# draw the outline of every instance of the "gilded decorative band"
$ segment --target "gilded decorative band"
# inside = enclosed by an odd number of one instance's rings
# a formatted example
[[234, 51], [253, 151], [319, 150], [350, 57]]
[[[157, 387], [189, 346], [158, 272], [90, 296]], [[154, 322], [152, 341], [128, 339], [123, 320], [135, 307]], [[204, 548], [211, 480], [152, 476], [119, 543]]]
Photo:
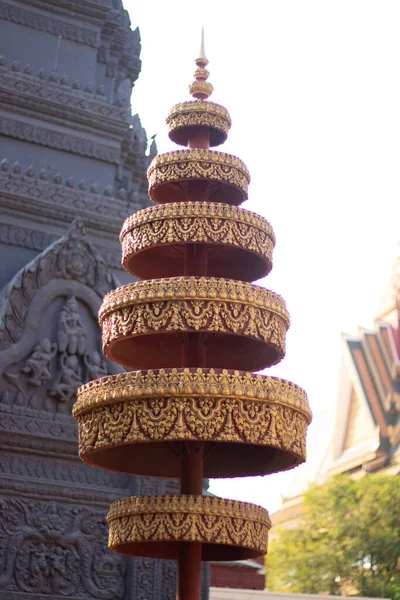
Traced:
[[[224, 547], [229, 554], [229, 547], [242, 548], [242, 556], [254, 556], [266, 554], [268, 545], [268, 533], [271, 526], [271, 521], [266, 510], [259, 506], [248, 503], [206, 496], [173, 495], [167, 496], [132, 497], [114, 502], [111, 506], [107, 519], [109, 526], [109, 547], [117, 551], [122, 547], [125, 553], [128, 545], [133, 545], [129, 553], [135, 554], [135, 544], [140, 544], [141, 555], [155, 557], [154, 550], [157, 546], [160, 550], [159, 558], [173, 558], [177, 551], [177, 542], [194, 542], [203, 544], [203, 560], [213, 559], [211, 547], [215, 546], [220, 560], [224, 560]], [[165, 551], [165, 544], [171, 547]], [[147, 545], [149, 553], [144, 554]]]
[[77, 401], [73, 408], [73, 415], [76, 419], [81, 414], [100, 406], [104, 407], [121, 401], [164, 398], [179, 399], [193, 397], [197, 399], [222, 398], [232, 400], [236, 398], [250, 402], [263, 402], [269, 404], [277, 403], [298, 410], [304, 414], [310, 423], [311, 417], [307, 396], [304, 390], [292, 382], [279, 378], [239, 371], [220, 369], [182, 368], [169, 369], [134, 371], [103, 377], [90, 382], [78, 388]]
[[201, 243], [235, 247], [262, 257], [268, 264], [265, 274], [270, 271], [272, 259], [272, 254], [275, 243], [275, 237], [271, 226], [267, 220], [250, 211], [225, 204], [200, 202], [196, 203], [188, 203], [182, 202], [157, 206], [144, 209], [130, 216], [125, 222], [121, 231], [120, 240], [122, 245], [123, 265], [127, 269], [131, 257], [149, 248], [162, 245]]
[[213, 93], [214, 89], [213, 85], [207, 81], [194, 81], [189, 87], [190, 94], [196, 98], [205, 100]]
[[195, 180], [205, 180], [229, 185], [240, 192], [242, 201], [246, 199], [250, 177], [248, 169], [240, 159], [232, 155], [221, 152], [195, 148], [175, 151], [161, 154], [155, 157], [148, 168], [147, 174], [149, 185], [149, 193], [151, 198], [156, 201], [154, 193], [159, 186], [172, 183], [181, 184], [186, 181]]
[[[106, 318], [117, 310], [128, 309], [133, 305], [146, 303], [161, 302], [165, 303], [174, 299], [196, 303], [193, 316], [193, 329], [200, 329], [202, 311], [196, 304], [205, 301], [219, 301], [237, 304], [250, 305], [255, 308], [265, 309], [282, 317], [288, 328], [290, 321], [285, 302], [281, 296], [260, 286], [239, 281], [229, 280], [221, 278], [191, 277], [175, 277], [131, 283], [120, 287], [106, 294], [99, 312], [99, 323], [103, 327]], [[238, 321], [234, 327], [232, 322], [232, 331], [240, 331], [240, 325]], [[211, 327], [210, 332], [217, 326], [215, 322]], [[235, 309], [233, 316], [238, 317]], [[163, 323], [165, 320], [160, 316]], [[200, 319], [198, 323], [196, 317]]]
[[[208, 346], [207, 355], [212, 362], [206, 362], [205, 366], [226, 367], [255, 370], [276, 364], [284, 357], [286, 333], [289, 326], [289, 317], [284, 300], [269, 290], [251, 284], [225, 279], [176, 277], [167, 279], [158, 279], [129, 284], [107, 294], [99, 311], [99, 321], [102, 328], [103, 350], [109, 358], [132, 368], [143, 368], [143, 356], [138, 348], [132, 356], [131, 339], [141, 337], [140, 343], [150, 344], [149, 335], [169, 334], [174, 336], [175, 343], [168, 352], [152, 354], [147, 363], [155, 368], [173, 366], [180, 359], [177, 353], [177, 335], [189, 333], [207, 334], [209, 341], [203, 341]], [[243, 344], [249, 343], [261, 345], [254, 356], [252, 352], [239, 352], [239, 340], [243, 340]], [[227, 347], [226, 335], [237, 338]]]
[[226, 139], [227, 134], [231, 126], [231, 118], [227, 109], [220, 105], [212, 102], [199, 100], [189, 101], [177, 104], [173, 107], [168, 115], [167, 120], [168, 129], [170, 134], [179, 129], [196, 126], [208, 127], [220, 131], [223, 135], [223, 139]]
[[[297, 458], [297, 463], [304, 461], [306, 452], [305, 443], [307, 425], [312, 421], [306, 393], [293, 383], [281, 379], [243, 372], [222, 370], [181, 368], [131, 372], [105, 377], [89, 383], [78, 389], [78, 399], [73, 408], [73, 414], [79, 424], [79, 448], [82, 459], [97, 451], [133, 443], [192, 441], [249, 444], [276, 448]], [[266, 461], [263, 473], [269, 472], [270, 465]]]

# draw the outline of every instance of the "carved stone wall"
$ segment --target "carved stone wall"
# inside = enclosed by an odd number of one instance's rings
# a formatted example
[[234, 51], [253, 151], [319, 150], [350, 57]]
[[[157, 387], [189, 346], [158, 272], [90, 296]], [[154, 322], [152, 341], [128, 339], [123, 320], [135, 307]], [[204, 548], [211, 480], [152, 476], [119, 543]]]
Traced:
[[[1, 50], [5, 55], [0, 57], [0, 209], [2, 216], [1, 237], [11, 239], [14, 246], [33, 249], [32, 237], [42, 236], [53, 240], [63, 235], [74, 218], [78, 216], [84, 219], [91, 240], [100, 250], [103, 257], [112, 269], [120, 270], [118, 232], [125, 217], [148, 204], [146, 171], [155, 149], [147, 154], [147, 137], [137, 115], [132, 115], [130, 96], [141, 67], [140, 54], [141, 46], [139, 29], [131, 30], [129, 17], [120, 0], [61, 0], [55, 3], [48, 0], [0, 0], [0, 28]], [[6, 282], [0, 268], [0, 290]], [[7, 265], [7, 277], [11, 268], [12, 258]], [[46, 247], [42, 241], [40, 251]], [[15, 235], [17, 228], [21, 235]]]
[[[51, 245], [18, 273], [0, 295], [0, 597], [9, 600], [54, 600], [64, 597], [73, 600], [175, 600], [176, 569], [173, 562], [143, 559], [129, 560], [108, 551], [105, 517], [110, 503], [116, 499], [134, 494], [159, 494], [176, 491], [176, 483], [146, 478], [137, 478], [91, 468], [79, 461], [77, 454], [77, 427], [71, 416], [71, 407], [76, 399], [76, 388], [86, 381], [117, 372], [121, 368], [103, 358], [100, 347], [100, 329], [96, 322], [98, 309], [104, 294], [118, 284], [105, 263], [90, 243], [86, 241], [83, 225], [76, 221], [66, 236]], [[207, 598], [207, 569], [204, 569], [204, 597]]]
[[148, 139], [137, 115], [132, 115], [130, 95], [141, 68], [139, 29], [131, 30], [129, 15], [118, 0], [0, 0], [0, 101], [0, 253], [5, 258], [0, 265], [0, 599], [4, 600], [175, 600], [175, 563], [125, 559], [108, 551], [105, 518], [111, 501], [134, 494], [174, 492], [175, 483], [119, 475], [88, 467], [78, 460], [76, 424], [70, 413], [78, 384], [100, 376], [117, 372], [119, 368], [102, 356], [97, 314], [103, 295], [118, 285], [115, 275], [124, 283], [132, 279], [122, 269], [118, 235], [125, 217], [148, 204], [146, 170], [157, 149], [153, 143], [148, 153]]

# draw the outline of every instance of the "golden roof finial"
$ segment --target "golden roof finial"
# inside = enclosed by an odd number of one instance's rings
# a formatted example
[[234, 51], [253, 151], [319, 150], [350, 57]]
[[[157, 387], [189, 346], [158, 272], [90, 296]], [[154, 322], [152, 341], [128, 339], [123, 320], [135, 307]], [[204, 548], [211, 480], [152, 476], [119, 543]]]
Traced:
[[205, 66], [207, 66], [208, 62], [209, 62], [205, 54], [204, 32], [204, 27], [202, 27], [201, 38], [200, 50], [199, 55], [195, 62], [199, 66], [200, 66], [199, 62]]
[[207, 82], [210, 73], [205, 68], [209, 62], [205, 54], [204, 37], [204, 26], [202, 29], [200, 50], [198, 58], [195, 61], [197, 68], [194, 73], [195, 81], [190, 85], [189, 90], [192, 96], [197, 99], [206, 100], [212, 93], [214, 88], [211, 83]]

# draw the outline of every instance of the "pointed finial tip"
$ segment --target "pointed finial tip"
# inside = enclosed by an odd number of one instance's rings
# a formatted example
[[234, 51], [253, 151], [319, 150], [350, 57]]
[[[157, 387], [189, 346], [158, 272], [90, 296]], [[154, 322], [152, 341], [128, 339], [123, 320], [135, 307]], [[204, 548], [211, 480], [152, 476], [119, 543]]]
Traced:
[[202, 27], [201, 32], [201, 39], [200, 50], [198, 58], [207, 60], [207, 58], [205, 52], [204, 32], [204, 27]]
[[205, 69], [209, 62], [205, 54], [204, 33], [204, 28], [202, 26], [200, 51], [198, 57], [195, 61], [197, 68], [195, 72], [195, 80], [188, 89], [194, 98], [205, 100], [213, 93], [213, 87], [207, 80], [209, 76], [209, 72]]
[[200, 67], [204, 67], [207, 66], [208, 62], [209, 62], [206, 56], [205, 52], [204, 31], [204, 27], [202, 27], [201, 33], [201, 37], [200, 50], [198, 56], [195, 61], [196, 65]]

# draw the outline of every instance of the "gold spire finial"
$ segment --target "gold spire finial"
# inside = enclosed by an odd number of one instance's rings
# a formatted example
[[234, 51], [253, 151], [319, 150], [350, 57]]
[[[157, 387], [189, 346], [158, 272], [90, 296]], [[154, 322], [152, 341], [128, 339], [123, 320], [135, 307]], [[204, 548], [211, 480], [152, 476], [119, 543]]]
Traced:
[[199, 60], [201, 60], [202, 62], [206, 61], [205, 66], [208, 64], [208, 60], [205, 54], [204, 32], [204, 27], [202, 27], [201, 38], [200, 50], [199, 55], [196, 61], [196, 65]]
[[202, 27], [200, 50], [198, 58], [195, 61], [197, 68], [194, 73], [195, 81], [190, 85], [189, 90], [194, 98], [202, 100], [206, 100], [212, 93], [214, 88], [207, 80], [209, 76], [209, 72], [205, 68], [209, 62], [205, 54], [204, 35], [204, 27]]

